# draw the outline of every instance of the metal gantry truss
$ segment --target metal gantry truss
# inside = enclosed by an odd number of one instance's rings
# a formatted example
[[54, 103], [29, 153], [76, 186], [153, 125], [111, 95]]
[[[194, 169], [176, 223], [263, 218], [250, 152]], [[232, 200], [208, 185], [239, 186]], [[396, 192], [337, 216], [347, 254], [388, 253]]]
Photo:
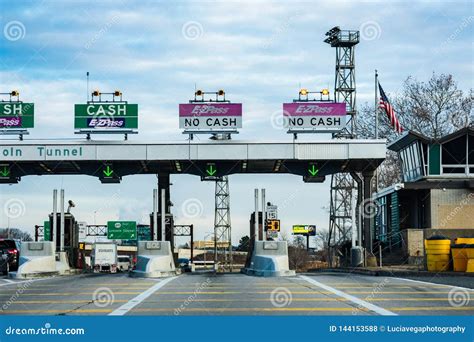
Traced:
[[[215, 181], [215, 210], [214, 233], [214, 259], [215, 265], [217, 265], [218, 259], [218, 254], [222, 255], [222, 265], [225, 271], [226, 270], [232, 271], [232, 251], [231, 230], [230, 207], [230, 198], [228, 176], [223, 176]], [[221, 242], [228, 242], [228, 246], [224, 243], [218, 243]]]
[[[328, 37], [325, 42], [336, 48], [335, 87], [335, 102], [345, 102], [348, 119], [347, 124], [344, 130], [334, 135], [333, 138], [342, 138], [351, 139], [355, 138], [356, 132], [356, 93], [355, 70], [355, 47], [359, 42], [359, 31], [344, 30], [340, 30], [339, 27], [335, 27], [326, 33]], [[331, 179], [330, 200], [330, 215], [329, 230], [332, 246], [339, 246], [343, 243], [351, 239], [351, 232], [352, 226], [357, 222], [352, 222], [353, 214], [353, 198], [357, 185], [352, 177], [349, 173], [340, 173], [332, 175]]]

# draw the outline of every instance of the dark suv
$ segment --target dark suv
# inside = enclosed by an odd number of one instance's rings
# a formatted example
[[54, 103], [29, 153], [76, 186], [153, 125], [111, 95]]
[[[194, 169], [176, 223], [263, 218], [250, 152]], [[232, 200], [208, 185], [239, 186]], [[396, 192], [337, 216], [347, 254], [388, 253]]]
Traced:
[[16, 271], [19, 265], [20, 251], [20, 242], [16, 240], [12, 239], [4, 239], [0, 238], [0, 272], [7, 275], [9, 271]]

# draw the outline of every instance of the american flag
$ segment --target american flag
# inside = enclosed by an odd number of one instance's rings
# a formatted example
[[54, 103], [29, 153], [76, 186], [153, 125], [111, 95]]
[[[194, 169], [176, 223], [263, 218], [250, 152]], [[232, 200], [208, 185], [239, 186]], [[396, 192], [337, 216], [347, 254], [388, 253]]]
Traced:
[[380, 108], [384, 109], [390, 121], [391, 126], [395, 129], [397, 133], [401, 133], [403, 132], [403, 128], [397, 118], [395, 112], [379, 82], [378, 87], [379, 85], [380, 96], [380, 100], [379, 104]]

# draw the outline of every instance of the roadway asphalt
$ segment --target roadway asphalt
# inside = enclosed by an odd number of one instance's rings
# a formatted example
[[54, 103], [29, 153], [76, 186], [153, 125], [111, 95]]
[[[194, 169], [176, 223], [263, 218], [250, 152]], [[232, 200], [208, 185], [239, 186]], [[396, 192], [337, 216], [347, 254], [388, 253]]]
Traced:
[[474, 315], [474, 290], [432, 283], [421, 282], [407, 279], [338, 273], [319, 273], [280, 278], [268, 278], [252, 277], [240, 274], [187, 274], [162, 280], [129, 278], [126, 274], [106, 275], [80, 275], [39, 279], [31, 281], [0, 279], [0, 314], [41, 315], [203, 315], [385, 315], [389, 314], [410, 315]]

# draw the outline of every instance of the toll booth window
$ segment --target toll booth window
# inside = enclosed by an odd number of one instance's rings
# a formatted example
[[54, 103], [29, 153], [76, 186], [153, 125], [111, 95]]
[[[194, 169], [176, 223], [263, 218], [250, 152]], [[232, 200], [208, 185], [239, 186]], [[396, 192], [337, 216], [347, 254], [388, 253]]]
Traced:
[[403, 176], [403, 181], [414, 181], [420, 178], [425, 174], [424, 171], [426, 169], [424, 161], [424, 157], [422, 155], [423, 152], [420, 143], [416, 141], [400, 151], [400, 157], [402, 162]]
[[467, 159], [468, 143], [467, 134], [449, 141], [442, 144], [442, 172], [445, 174], [461, 174], [468, 173], [467, 168]]

